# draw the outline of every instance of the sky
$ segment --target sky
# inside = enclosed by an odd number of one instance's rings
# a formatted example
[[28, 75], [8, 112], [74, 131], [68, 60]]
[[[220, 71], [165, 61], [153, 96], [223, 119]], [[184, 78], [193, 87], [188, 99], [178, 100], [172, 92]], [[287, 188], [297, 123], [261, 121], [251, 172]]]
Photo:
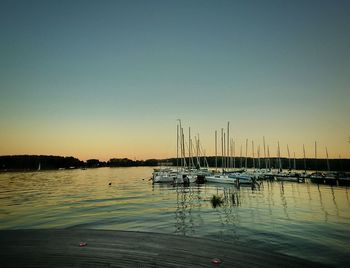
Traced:
[[[93, 158], [103, 160], [122, 157], [133, 159], [164, 158], [176, 156], [176, 133], [177, 119], [181, 119], [187, 136], [189, 126], [193, 135], [199, 134], [206, 155], [214, 155], [214, 133], [230, 123], [230, 133], [238, 149], [247, 140], [255, 142], [255, 150], [265, 137], [272, 156], [276, 154], [278, 141], [281, 146], [281, 156], [287, 156], [287, 144], [292, 154], [301, 157], [303, 143], [308, 157], [314, 157], [314, 143], [317, 142], [318, 157], [325, 157], [326, 146], [331, 158], [350, 158], [350, 1], [208, 1], [204, 0], [120, 1], [36, 1], [0, 0], [0, 155], [31, 154], [74, 156], [82, 160]], [[252, 154], [250, 145], [248, 154]]]

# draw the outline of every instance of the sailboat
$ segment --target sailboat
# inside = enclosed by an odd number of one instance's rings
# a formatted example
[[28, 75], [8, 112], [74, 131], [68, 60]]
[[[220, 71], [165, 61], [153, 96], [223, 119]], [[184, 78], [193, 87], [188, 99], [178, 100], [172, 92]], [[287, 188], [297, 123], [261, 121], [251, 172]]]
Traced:
[[[226, 153], [224, 142], [225, 144], [226, 139], [224, 138], [225, 136], [223, 130], [224, 129], [221, 129], [221, 133], [222, 161], [222, 173], [218, 174], [214, 174], [204, 177], [207, 182], [219, 183], [236, 184], [236, 179], [230, 174], [226, 171], [225, 172], [225, 167], [229, 166], [224, 164], [224, 157], [225, 151]], [[216, 158], [217, 156], [217, 136], [215, 131], [215, 148]], [[228, 121], [227, 132], [227, 139], [228, 143], [229, 143], [229, 123]], [[227, 148], [229, 148], [229, 144], [227, 146]], [[217, 164], [217, 159], [216, 162]]]
[[[248, 167], [247, 163], [248, 157], [248, 139], [246, 139], [245, 156], [245, 167], [243, 170], [239, 171], [235, 171], [230, 173], [230, 177], [236, 179], [237, 183], [237, 185], [250, 185], [254, 183], [256, 174], [247, 171]], [[241, 151], [241, 156], [242, 154], [242, 149]]]
[[288, 160], [289, 164], [288, 168], [288, 172], [283, 172], [282, 167], [281, 160], [281, 156], [279, 142], [278, 143], [278, 154], [279, 170], [278, 174], [276, 176], [276, 180], [281, 181], [301, 182], [305, 182], [304, 178], [301, 178], [300, 174], [296, 172], [292, 172], [291, 170], [291, 166], [290, 155], [289, 147], [287, 144]]
[[315, 140], [315, 148], [314, 146], [315, 154], [315, 172], [311, 174], [310, 173], [310, 178], [312, 182], [317, 183], [323, 183], [324, 181], [324, 174], [322, 172], [318, 172], [317, 169], [317, 144]]
[[[172, 168], [161, 167], [158, 169], [154, 169], [154, 171], [151, 178], [154, 184], [155, 183], [169, 183], [173, 182], [177, 179], [179, 171], [178, 169], [179, 147], [179, 135], [181, 135], [182, 131], [181, 125], [181, 121], [180, 120], [180, 125], [181, 126], [177, 125], [177, 156], [176, 160], [177, 164], [177, 170], [171, 169]], [[182, 163], [182, 158], [181, 161]]]
[[[199, 138], [195, 137], [196, 149], [196, 154], [197, 164], [194, 163], [193, 141], [191, 138], [191, 129], [189, 126], [188, 145], [185, 141], [184, 131], [180, 119], [178, 119], [179, 123], [177, 126], [177, 150], [176, 165], [176, 169], [172, 168], [166, 168], [158, 170], [154, 170], [152, 179], [154, 183], [163, 183], [184, 184], [188, 184], [196, 182], [199, 183], [203, 183], [205, 178], [208, 173], [208, 163], [205, 156], [205, 151], [202, 150], [204, 155], [204, 165], [206, 165], [206, 168], [201, 168], [200, 159], [199, 153], [202, 153], [201, 150]], [[185, 149], [189, 148], [188, 149], [188, 154], [187, 159]]]

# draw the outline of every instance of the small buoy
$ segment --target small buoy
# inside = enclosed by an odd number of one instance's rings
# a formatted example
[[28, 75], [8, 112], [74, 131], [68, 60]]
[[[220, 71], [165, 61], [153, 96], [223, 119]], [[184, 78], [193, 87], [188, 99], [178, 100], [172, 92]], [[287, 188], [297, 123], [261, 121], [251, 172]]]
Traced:
[[88, 245], [87, 244], [86, 242], [80, 242], [79, 245], [80, 247], [84, 247]]
[[221, 264], [222, 263], [221, 259], [215, 258], [210, 261], [214, 264]]
[[109, 185], [113, 184], [111, 183], [110, 181]]

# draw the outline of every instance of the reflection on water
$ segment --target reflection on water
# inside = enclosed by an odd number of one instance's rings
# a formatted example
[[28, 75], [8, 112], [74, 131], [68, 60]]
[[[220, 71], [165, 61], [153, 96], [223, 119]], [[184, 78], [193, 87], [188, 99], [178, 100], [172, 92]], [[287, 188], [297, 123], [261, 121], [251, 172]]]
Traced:
[[189, 187], [182, 187], [176, 186], [176, 197], [177, 205], [175, 213], [175, 217], [176, 221], [175, 226], [175, 233], [179, 233], [183, 235], [190, 235], [194, 233], [194, 221], [192, 215], [192, 210], [194, 207], [194, 192], [193, 194], [194, 189]]
[[285, 217], [289, 220], [289, 216], [287, 210], [287, 202], [284, 192], [284, 182], [281, 182], [280, 185], [280, 192], [281, 202], [282, 204]]
[[[97, 169], [16, 173], [0, 173], [0, 229], [25, 228], [89, 228], [119, 230], [131, 230], [170, 233], [181, 235], [213, 238], [233, 242], [238, 241], [247, 245], [272, 250], [341, 266], [350, 260], [350, 201], [348, 188], [307, 183], [277, 182], [264, 181], [258, 188], [243, 187], [237, 188], [231, 185], [209, 184], [185, 186], [164, 184], [152, 184], [148, 179], [152, 171], [152, 168], [103, 168]], [[222, 205], [213, 208], [210, 201], [214, 194], [222, 199]]]

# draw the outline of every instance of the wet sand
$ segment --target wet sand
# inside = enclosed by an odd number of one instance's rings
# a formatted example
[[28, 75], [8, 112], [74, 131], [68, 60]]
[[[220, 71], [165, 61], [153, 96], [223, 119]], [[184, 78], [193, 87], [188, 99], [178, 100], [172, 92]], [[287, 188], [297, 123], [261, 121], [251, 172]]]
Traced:
[[[234, 244], [218, 241], [199, 238], [191, 238], [173, 235], [153, 233], [82, 229], [47, 229], [43, 230], [0, 230], [0, 249], [1, 267], [284, 267], [323, 267], [320, 264], [289, 256], [271, 252], [267, 249], [263, 251], [247, 247], [236, 243]], [[221, 259], [221, 264], [212, 263], [214, 258]], [[81, 246], [81, 242], [88, 244]]]

